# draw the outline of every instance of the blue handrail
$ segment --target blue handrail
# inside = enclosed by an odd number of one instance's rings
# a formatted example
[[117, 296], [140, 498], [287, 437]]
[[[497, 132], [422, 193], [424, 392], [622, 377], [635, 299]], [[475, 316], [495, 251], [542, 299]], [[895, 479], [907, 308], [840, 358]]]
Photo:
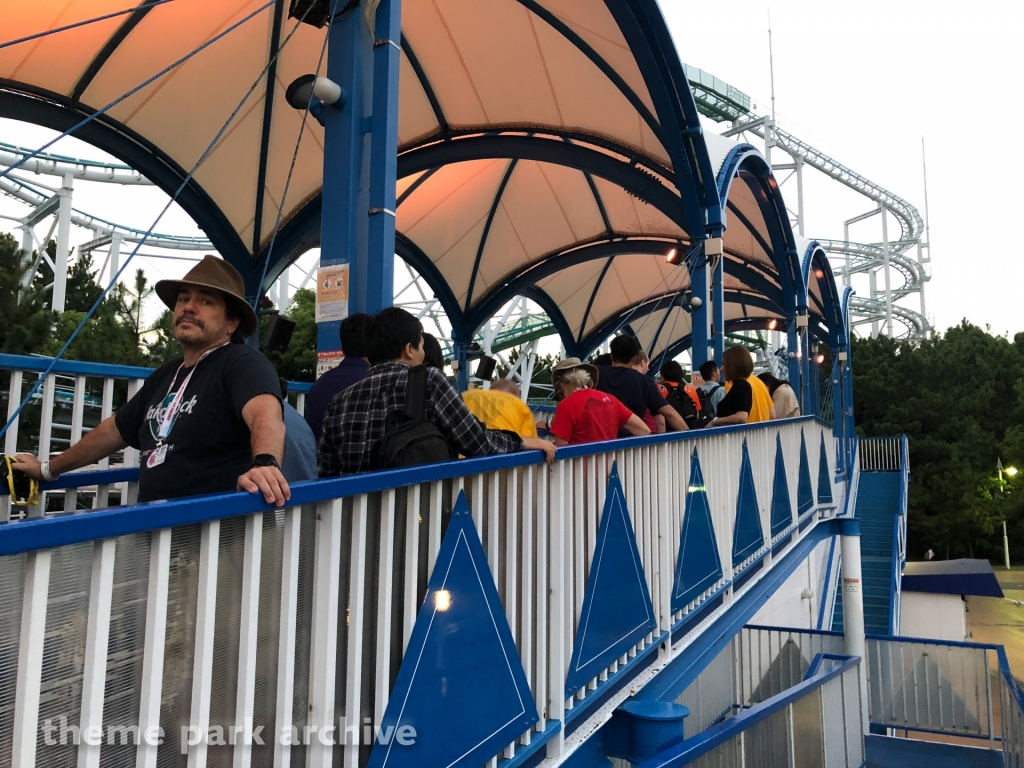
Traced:
[[[273, 509], [260, 495], [236, 492], [90, 511], [51, 514], [46, 517], [0, 524], [0, 556], [194, 523], [227, 518]], [[541, 463], [544, 456], [539, 450], [457, 460], [401, 469], [378, 471], [292, 484], [290, 506], [319, 502], [410, 485]], [[753, 432], [778, 426], [781, 422], [763, 422], [695, 431], [625, 438], [619, 440], [562, 447], [557, 450], [557, 459], [569, 459], [645, 446], [687, 441], [710, 435], [718, 436], [730, 432]], [[131, 476], [105, 473], [138, 471], [128, 469], [68, 473], [43, 489], [70, 488], [130, 480]], [[788, 422], [817, 421], [812, 415]]]
[[[129, 366], [62, 359], [53, 366], [52, 374], [79, 375], [108, 378], [146, 379], [157, 369], [146, 367]], [[19, 370], [38, 372], [46, 371], [53, 359], [49, 357], [0, 354], [0, 369]], [[307, 393], [313, 384], [307, 382], [294, 382], [288, 381], [288, 392]]]
[[688, 764], [792, 703], [819, 688], [829, 681], [860, 663], [860, 656], [841, 656], [843, 663], [826, 672], [805, 680], [775, 696], [749, 708], [734, 717], [707, 729], [696, 736], [671, 747], [640, 764], [639, 768], [679, 768]]

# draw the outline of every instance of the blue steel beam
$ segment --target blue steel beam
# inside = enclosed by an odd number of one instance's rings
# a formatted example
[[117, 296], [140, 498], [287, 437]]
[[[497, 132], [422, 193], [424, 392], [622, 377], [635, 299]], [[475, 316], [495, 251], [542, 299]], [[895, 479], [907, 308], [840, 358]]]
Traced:
[[396, 203], [401, 17], [401, 0], [380, 0], [375, 16], [373, 48], [373, 86], [371, 126], [368, 247], [366, 253], [358, 252], [359, 269], [350, 274], [350, 290], [355, 293], [355, 301], [350, 294], [350, 312], [374, 313], [393, 305]]

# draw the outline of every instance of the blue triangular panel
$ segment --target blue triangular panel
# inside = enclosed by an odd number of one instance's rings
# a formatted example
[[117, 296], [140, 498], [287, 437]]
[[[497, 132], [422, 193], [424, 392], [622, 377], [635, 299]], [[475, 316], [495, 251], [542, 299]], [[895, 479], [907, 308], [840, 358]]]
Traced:
[[737, 566], [744, 560], [763, 546], [764, 540], [749, 454], [746, 440], [743, 445], [733, 544], [733, 567]]
[[[381, 724], [380, 734], [370, 757], [369, 768], [420, 768], [424, 766], [480, 766], [538, 721], [538, 715], [497, 590], [463, 493], [460, 492]], [[394, 737], [403, 726], [415, 728], [415, 743], [404, 745]]]
[[788, 528], [793, 523], [790, 495], [780, 434], [776, 436], [776, 452], [775, 469], [771, 509], [771, 534], [773, 538]]
[[681, 534], [670, 609], [674, 612], [681, 610], [719, 580], [723, 575], [706, 489], [698, 456], [695, 449], [692, 456], [689, 485], [686, 496], [685, 514]]
[[804, 432], [801, 430], [801, 440], [798, 485], [798, 517], [802, 517], [805, 513], [814, 507], [814, 499], [810, 473], [808, 457]]
[[656, 627], [652, 603], [617, 470], [617, 465], [613, 464], [580, 618], [565, 686], [566, 699], [641, 640]]
[[824, 432], [821, 434], [820, 455], [818, 471], [818, 477], [817, 500], [819, 505], [829, 505], [833, 504], [831, 475], [829, 468]]

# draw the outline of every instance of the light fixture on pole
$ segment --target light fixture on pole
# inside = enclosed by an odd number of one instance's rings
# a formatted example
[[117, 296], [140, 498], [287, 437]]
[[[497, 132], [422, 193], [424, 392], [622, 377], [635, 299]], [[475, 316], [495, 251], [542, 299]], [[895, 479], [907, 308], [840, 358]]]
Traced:
[[[1004, 493], [1004, 481], [1003, 476], [1004, 472], [1011, 477], [1015, 476], [1018, 473], [1015, 467], [1007, 467], [1005, 471], [1001, 462], [1001, 457], [997, 457], [997, 468], [1000, 494]], [[1008, 539], [1005, 516], [1003, 514], [1002, 521], [1004, 552], [1004, 561], [1006, 570], [1010, 570], [1010, 560], [1008, 548]]]

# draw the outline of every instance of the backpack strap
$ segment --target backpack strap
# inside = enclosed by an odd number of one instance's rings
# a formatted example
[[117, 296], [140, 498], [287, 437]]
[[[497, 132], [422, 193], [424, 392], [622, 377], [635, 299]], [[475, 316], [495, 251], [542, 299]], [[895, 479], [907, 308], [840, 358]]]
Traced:
[[408, 376], [406, 394], [406, 401], [404, 411], [409, 418], [422, 421], [425, 417], [426, 393], [426, 387], [428, 371], [424, 364], [410, 368]]

